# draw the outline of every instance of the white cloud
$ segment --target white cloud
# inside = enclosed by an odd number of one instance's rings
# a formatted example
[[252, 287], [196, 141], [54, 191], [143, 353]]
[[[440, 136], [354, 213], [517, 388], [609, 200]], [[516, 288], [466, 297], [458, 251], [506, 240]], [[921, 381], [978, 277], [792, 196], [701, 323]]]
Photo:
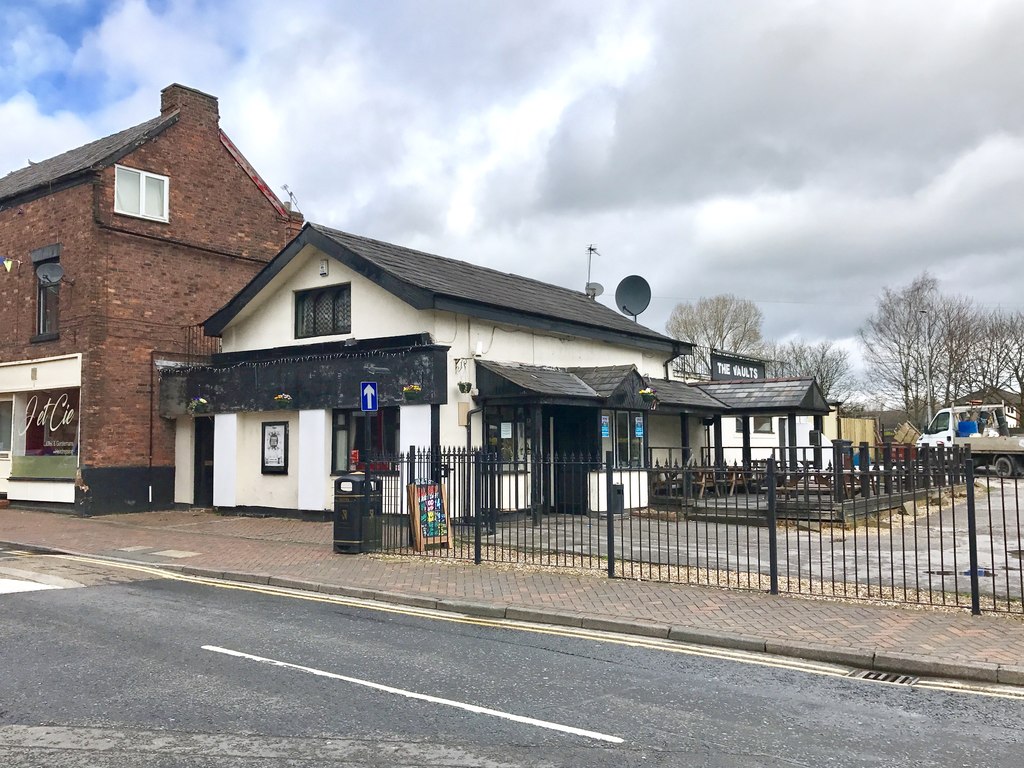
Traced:
[[[156, 5], [127, 0], [113, 5], [77, 48], [39, 58], [39, 43], [24, 42], [13, 70], [19, 84], [0, 105], [6, 140], [0, 148], [0, 168], [8, 170], [154, 116], [160, 88], [177, 81], [220, 96], [222, 125], [275, 190], [288, 183], [308, 217], [342, 228], [582, 289], [586, 276], [586, 245], [598, 244], [593, 276], [612, 294], [619, 279], [633, 272], [649, 277], [655, 297], [641, 321], [660, 329], [676, 301], [727, 291], [761, 302], [770, 335], [849, 339], [869, 312], [882, 285], [905, 282], [926, 267], [952, 290], [980, 282], [990, 303], [1020, 303], [1016, 281], [1001, 279], [1024, 253], [1024, 225], [1018, 211], [1024, 187], [1024, 5], [1014, 0], [910, 0], [896, 4], [787, 0], [759, 3], [602, 2], [526, 0], [508, 4], [403, 0], [384, 3], [172, 0]], [[34, 97], [39, 78], [57, 67], [99, 85], [88, 110], [44, 113]], [[39, 24], [23, 41], [56, 33]]]

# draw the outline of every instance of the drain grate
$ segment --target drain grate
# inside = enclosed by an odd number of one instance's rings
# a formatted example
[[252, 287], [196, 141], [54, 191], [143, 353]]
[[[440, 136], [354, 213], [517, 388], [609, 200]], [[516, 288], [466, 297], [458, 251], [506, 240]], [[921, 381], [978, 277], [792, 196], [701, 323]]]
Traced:
[[918, 677], [903, 674], [877, 671], [871, 670], [854, 670], [847, 675], [847, 677], [858, 679], [902, 685], [913, 685], [919, 681]]

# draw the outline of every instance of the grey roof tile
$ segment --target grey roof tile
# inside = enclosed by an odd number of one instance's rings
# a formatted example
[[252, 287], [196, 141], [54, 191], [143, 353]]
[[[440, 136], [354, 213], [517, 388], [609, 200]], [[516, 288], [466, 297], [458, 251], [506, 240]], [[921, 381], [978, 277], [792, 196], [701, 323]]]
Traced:
[[640, 325], [583, 293], [536, 280], [347, 233], [310, 223], [311, 227], [402, 281], [426, 290], [437, 296], [450, 297], [493, 307], [607, 329], [669, 343], [681, 343], [658, 332]]
[[0, 202], [5, 200], [57, 182], [93, 168], [100, 168], [115, 162], [128, 151], [150, 139], [177, 120], [177, 112], [166, 115], [162, 115], [135, 126], [40, 162], [31, 163], [26, 167], [13, 171], [0, 179]]
[[729, 409], [737, 412], [752, 411], [771, 411], [784, 412], [789, 411], [820, 412], [827, 413], [829, 408], [821, 394], [820, 389], [813, 378], [793, 378], [791, 379], [769, 379], [753, 381], [708, 382], [696, 385], [700, 390], [727, 405]]
[[635, 365], [629, 365], [594, 367], [575, 367], [567, 369], [577, 376], [602, 397], [609, 397], [618, 389], [628, 375], [636, 370]]
[[660, 405], [677, 406], [701, 410], [717, 412], [724, 411], [727, 407], [722, 401], [703, 391], [699, 387], [679, 381], [645, 378], [646, 383], [655, 390]]
[[543, 366], [527, 365], [511, 362], [496, 362], [479, 360], [476, 364], [528, 391], [546, 395], [593, 398], [600, 397], [599, 393], [589, 386], [576, 375], [565, 369]]

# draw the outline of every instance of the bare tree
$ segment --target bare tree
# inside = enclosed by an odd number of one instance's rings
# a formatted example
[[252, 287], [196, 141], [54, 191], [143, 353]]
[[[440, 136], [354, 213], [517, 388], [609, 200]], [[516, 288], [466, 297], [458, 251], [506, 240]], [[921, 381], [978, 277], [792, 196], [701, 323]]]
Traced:
[[754, 302], [728, 294], [698, 299], [696, 303], [680, 303], [674, 308], [666, 325], [666, 331], [670, 336], [714, 349], [742, 354], [749, 354], [757, 352], [762, 340], [761, 328], [764, 315]]
[[1019, 394], [1018, 413], [1024, 413], [1024, 313], [1019, 311], [1002, 315], [1002, 331], [1001, 336], [1004, 352], [1004, 359], [1007, 381], [1015, 384]]
[[971, 338], [963, 340], [968, 347], [966, 366], [968, 386], [967, 391], [957, 394], [958, 399], [968, 392], [979, 392], [984, 399], [994, 396], [1002, 397], [1002, 392], [1010, 385], [1012, 378], [1011, 364], [1015, 349], [1022, 342], [1015, 335], [1012, 315], [999, 310], [987, 311], [975, 309]]
[[[896, 290], [885, 288], [877, 301], [875, 312], [868, 318], [859, 334], [870, 371], [868, 384], [897, 402], [919, 424], [923, 424], [927, 405], [934, 395], [935, 370], [938, 366], [939, 358], [934, 352], [932, 320], [937, 319], [937, 310], [942, 305], [937, 294], [937, 281], [925, 271], [904, 288]], [[928, 391], [927, 379], [931, 379], [932, 391]]]
[[854, 383], [851, 364], [848, 352], [828, 339], [813, 344], [800, 340], [794, 340], [783, 344], [772, 343], [766, 344], [764, 356], [770, 359], [769, 370], [774, 377], [789, 376], [815, 377], [827, 400], [845, 399], [853, 389]]

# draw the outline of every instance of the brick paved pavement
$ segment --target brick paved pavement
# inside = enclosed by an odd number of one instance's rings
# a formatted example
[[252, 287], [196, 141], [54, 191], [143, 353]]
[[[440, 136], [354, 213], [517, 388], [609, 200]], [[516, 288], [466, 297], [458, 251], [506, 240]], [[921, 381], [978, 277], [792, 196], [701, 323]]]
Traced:
[[[0, 542], [154, 563], [201, 573], [227, 573], [251, 579], [308, 582], [309, 588], [353, 594], [366, 590], [385, 600], [432, 603], [476, 612], [635, 632], [895, 671], [1024, 684], [1024, 619], [1004, 616], [973, 617], [967, 612], [873, 605], [625, 580], [509, 566], [482, 566], [430, 558], [333, 554], [331, 524], [272, 518], [223, 517], [205, 511], [160, 512], [86, 518], [0, 508]], [[154, 554], [167, 551], [194, 553], [181, 557]]]

